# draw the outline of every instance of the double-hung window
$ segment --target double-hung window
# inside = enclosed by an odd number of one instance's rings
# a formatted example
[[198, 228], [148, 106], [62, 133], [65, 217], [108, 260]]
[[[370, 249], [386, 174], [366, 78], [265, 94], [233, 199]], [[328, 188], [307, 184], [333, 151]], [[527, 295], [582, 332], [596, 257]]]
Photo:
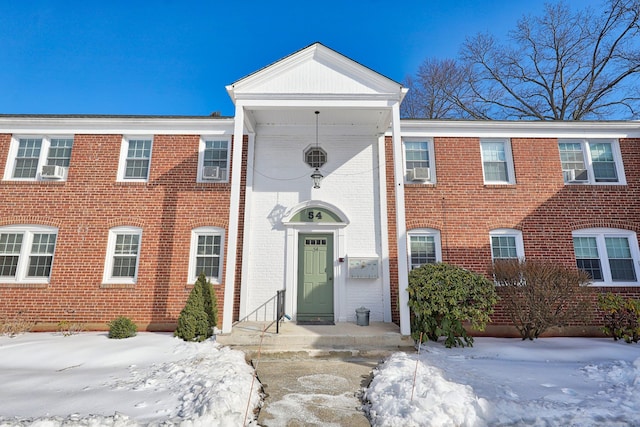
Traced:
[[426, 182], [435, 182], [435, 169], [433, 159], [433, 141], [430, 139], [408, 139], [403, 141], [405, 161], [406, 181], [415, 183]]
[[494, 139], [484, 138], [480, 141], [484, 181], [485, 184], [515, 184], [515, 175], [510, 142], [508, 139]]
[[198, 179], [199, 182], [224, 181], [228, 181], [229, 159], [229, 139], [220, 137], [212, 138], [201, 138], [200, 149]]
[[561, 139], [558, 143], [564, 182], [570, 184], [624, 184], [625, 182], [619, 146], [617, 140], [597, 139]]
[[17, 225], [13, 226], [0, 227], [0, 283], [48, 283], [51, 273], [58, 229], [51, 227], [28, 225]]
[[188, 283], [194, 283], [199, 275], [203, 272], [210, 281], [215, 284], [220, 283], [222, 275], [222, 260], [224, 237], [224, 230], [216, 227], [200, 227], [192, 230], [191, 241], [189, 271]]
[[46, 165], [51, 166], [58, 166], [68, 168], [70, 163], [71, 152], [73, 144], [73, 138], [51, 138]]
[[125, 138], [121, 148], [119, 169], [118, 170], [118, 181], [134, 181], [147, 182], [149, 175], [153, 138], [149, 137], [132, 137], [130, 138]]
[[491, 252], [493, 261], [500, 260], [524, 259], [524, 248], [522, 235], [521, 231], [513, 229], [496, 229], [490, 231], [490, 240]]
[[442, 258], [441, 249], [440, 231], [433, 229], [415, 229], [408, 232], [409, 240], [409, 266], [411, 270], [426, 264], [441, 262]]
[[15, 160], [13, 178], [36, 178], [42, 145], [42, 138], [20, 138], [19, 141], [18, 150]]
[[593, 282], [598, 282], [614, 284], [624, 284], [631, 283], [635, 284], [638, 282], [637, 269], [639, 258], [638, 244], [636, 234], [630, 231], [614, 229], [585, 229], [573, 231], [573, 243], [577, 267], [589, 274]]
[[137, 280], [140, 252], [142, 228], [123, 226], [110, 229], [108, 239], [107, 254], [105, 262], [105, 269], [102, 283], [135, 284]]
[[73, 137], [27, 136], [17, 136], [12, 139], [4, 175], [4, 180], [65, 180], [70, 162], [73, 141]]

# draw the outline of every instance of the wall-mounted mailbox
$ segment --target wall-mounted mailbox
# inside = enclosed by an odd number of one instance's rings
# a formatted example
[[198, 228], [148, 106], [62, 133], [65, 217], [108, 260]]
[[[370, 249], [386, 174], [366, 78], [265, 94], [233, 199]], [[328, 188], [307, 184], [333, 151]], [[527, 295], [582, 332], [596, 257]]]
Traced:
[[356, 279], [375, 279], [379, 277], [379, 261], [377, 257], [349, 257], [348, 260], [349, 278]]

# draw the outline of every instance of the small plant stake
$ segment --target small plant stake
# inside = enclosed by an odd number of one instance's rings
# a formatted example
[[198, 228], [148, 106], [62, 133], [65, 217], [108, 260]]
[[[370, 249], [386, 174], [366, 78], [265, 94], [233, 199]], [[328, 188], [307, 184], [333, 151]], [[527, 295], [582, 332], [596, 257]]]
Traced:
[[414, 393], [416, 381], [417, 371], [421, 346], [423, 334], [423, 332], [421, 332], [419, 338], [419, 346], [418, 344], [416, 363], [414, 372], [413, 381], [412, 392], [410, 402], [411, 400], [412, 402]]
[[246, 410], [245, 409], [244, 425], [246, 425], [251, 398], [255, 381], [257, 374], [257, 369], [260, 362], [261, 352], [262, 345], [264, 336], [268, 326], [263, 328], [261, 332], [260, 343], [258, 349], [257, 361], [254, 367], [254, 371], [250, 389], [249, 391], [249, 395]]

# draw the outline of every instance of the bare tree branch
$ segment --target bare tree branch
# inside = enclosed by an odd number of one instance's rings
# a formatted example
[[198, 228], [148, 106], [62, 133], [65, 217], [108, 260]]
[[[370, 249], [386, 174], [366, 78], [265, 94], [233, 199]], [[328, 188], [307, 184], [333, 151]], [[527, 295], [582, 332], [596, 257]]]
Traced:
[[408, 100], [421, 105], [418, 109], [416, 105], [406, 106], [403, 110], [404, 117], [448, 118], [558, 120], [617, 119], [638, 118], [640, 113], [640, 0], [606, 0], [601, 10], [584, 9], [575, 11], [562, 1], [546, 5], [542, 16], [525, 16], [518, 21], [504, 44], [499, 43], [491, 34], [481, 34], [468, 38], [462, 46], [459, 61], [428, 59], [421, 66], [415, 79], [406, 79], [411, 90], [418, 92]]

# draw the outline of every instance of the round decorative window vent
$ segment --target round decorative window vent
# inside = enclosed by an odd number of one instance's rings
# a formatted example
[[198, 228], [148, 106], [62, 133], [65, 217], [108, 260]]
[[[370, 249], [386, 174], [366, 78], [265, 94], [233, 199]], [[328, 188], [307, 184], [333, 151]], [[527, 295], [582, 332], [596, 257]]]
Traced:
[[327, 154], [322, 148], [318, 147], [311, 147], [306, 150], [304, 154], [305, 163], [307, 163], [310, 167], [315, 168], [319, 168], [325, 165], [327, 161]]

